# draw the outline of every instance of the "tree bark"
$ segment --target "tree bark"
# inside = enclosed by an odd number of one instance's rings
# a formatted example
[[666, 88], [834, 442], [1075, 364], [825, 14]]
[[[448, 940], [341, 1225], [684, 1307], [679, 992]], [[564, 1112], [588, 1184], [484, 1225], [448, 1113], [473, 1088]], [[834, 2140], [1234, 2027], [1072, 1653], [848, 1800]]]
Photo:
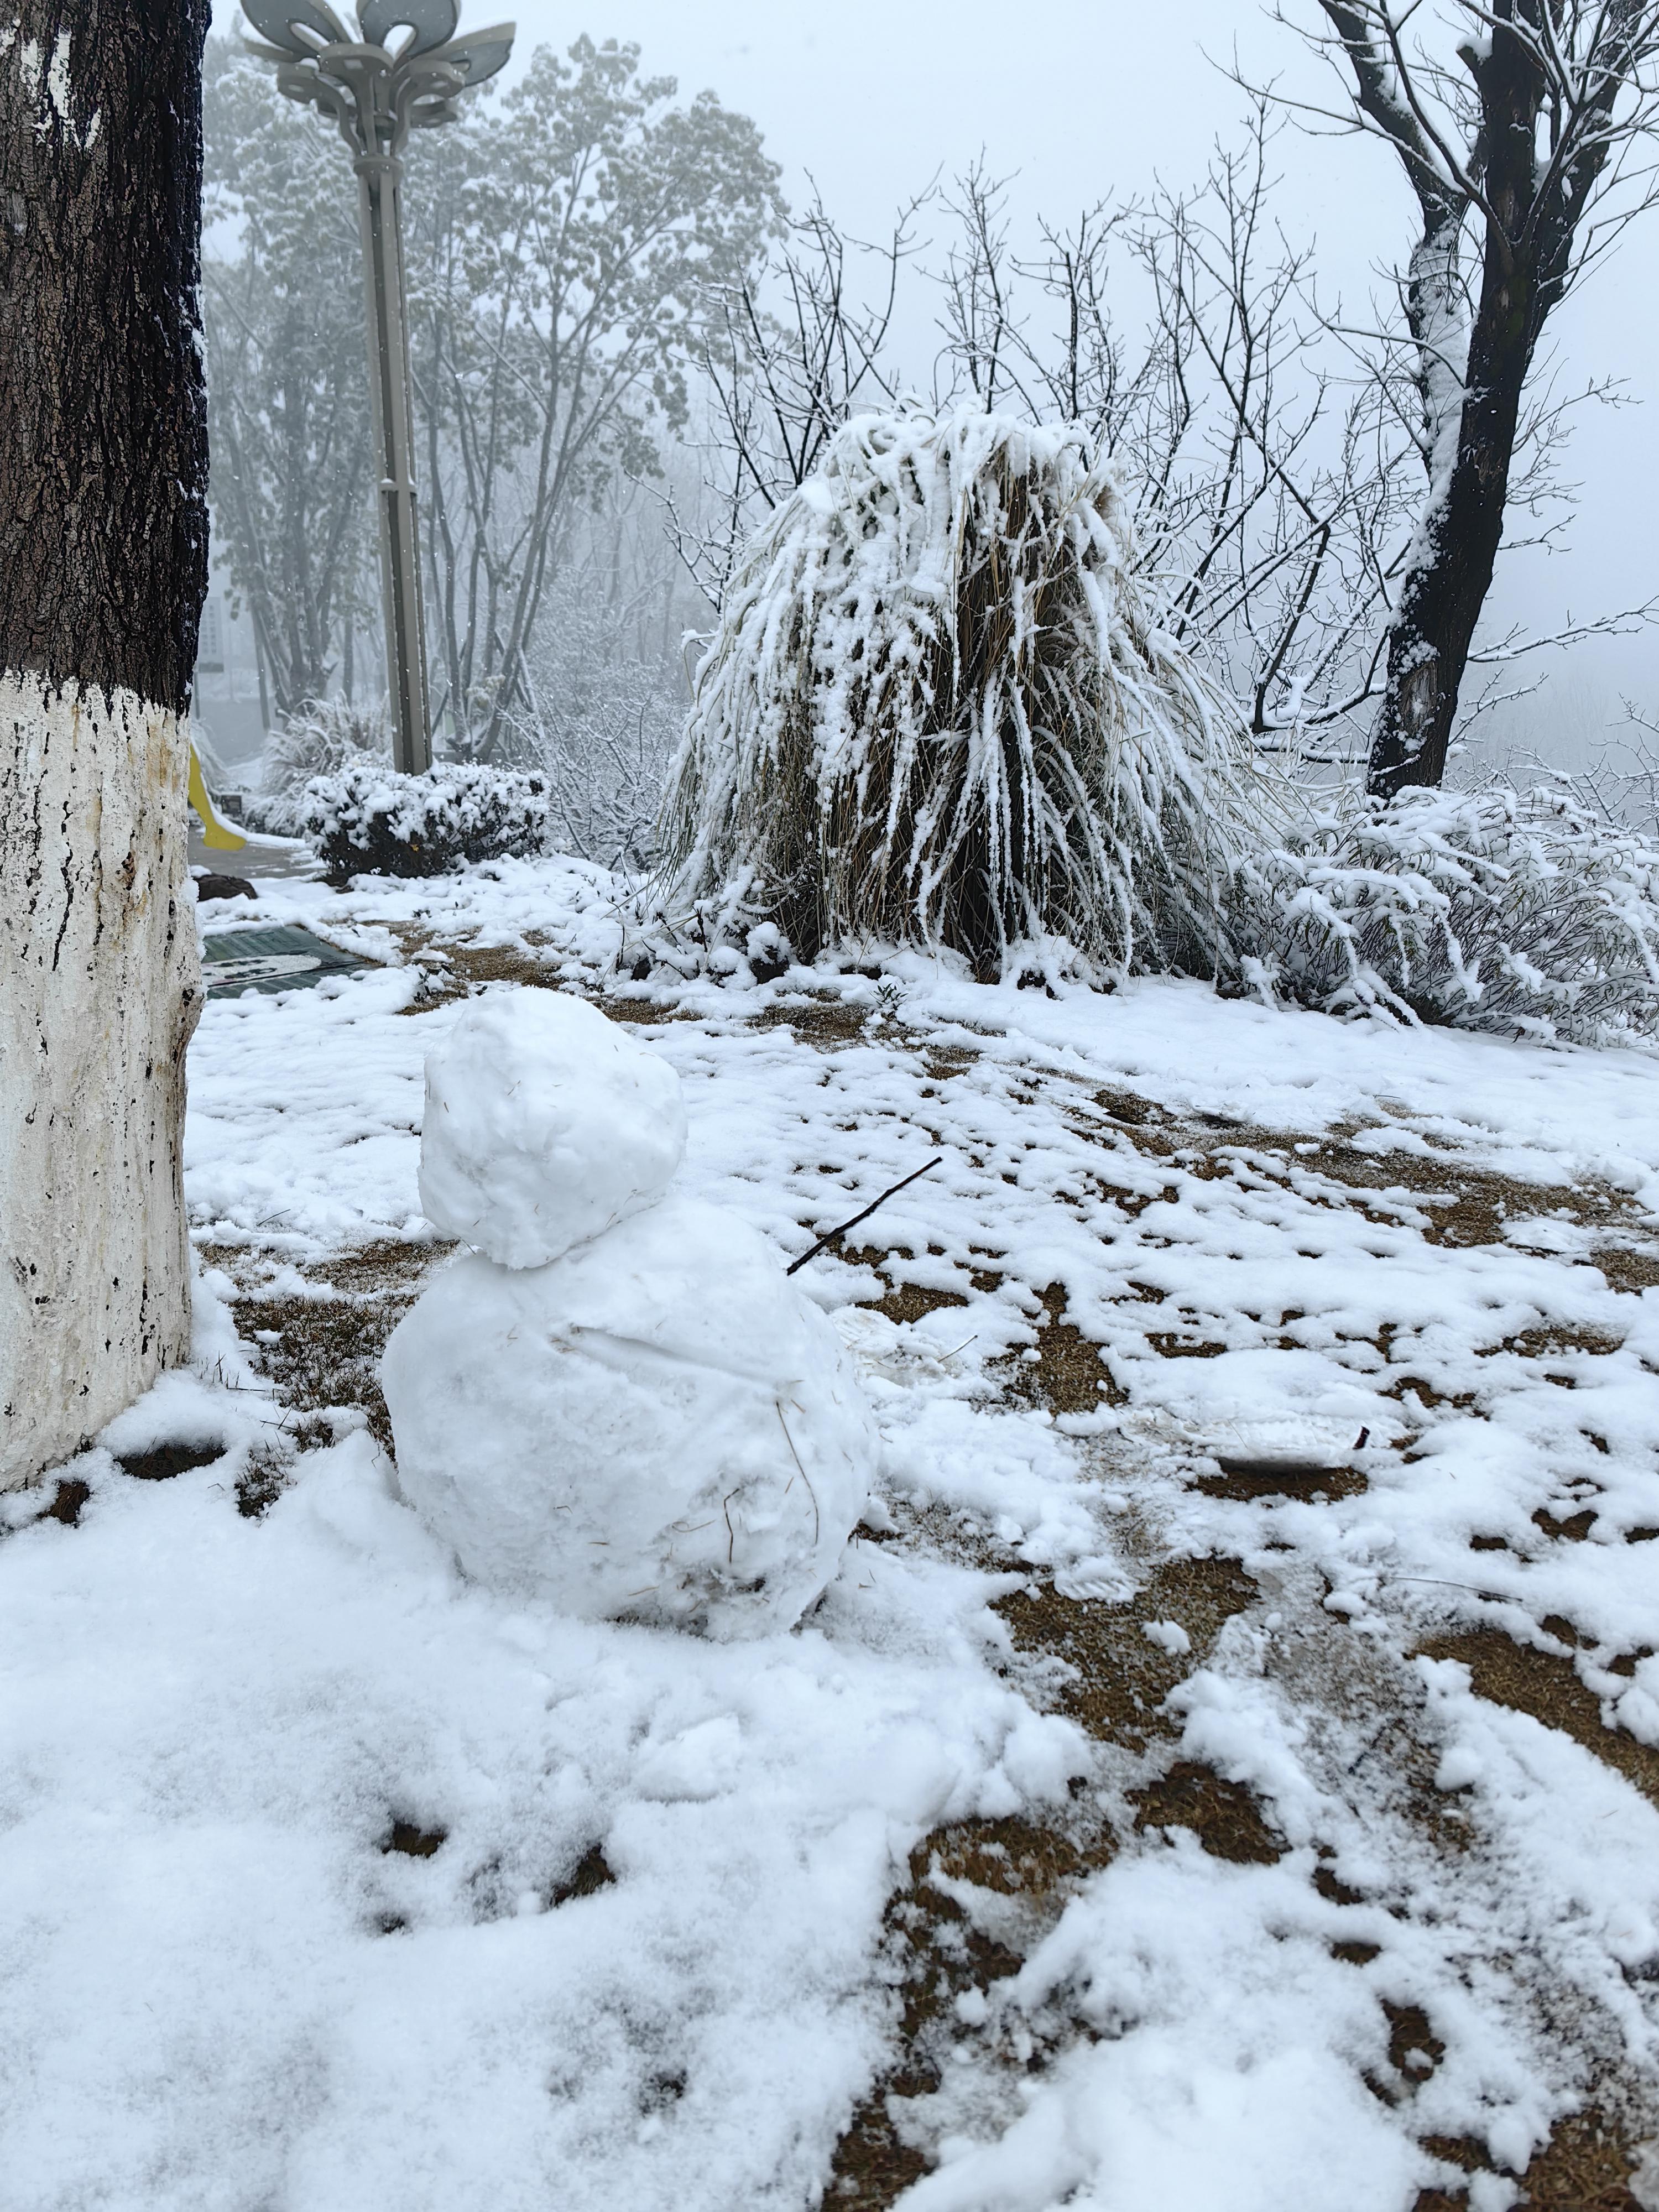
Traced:
[[199, 350], [200, 64], [210, 0], [15, 0], [0, 29], [0, 1489], [28, 1480], [76, 1449], [189, 1348], [189, 1261], [180, 1186], [185, 1058], [201, 994], [185, 830], [190, 689], [206, 580], [206, 429]]
[[[1492, 0], [1490, 15], [1471, 9], [1485, 29], [1458, 52], [1474, 84], [1480, 118], [1459, 185], [1443, 175], [1397, 82], [1391, 82], [1371, 42], [1371, 22], [1348, 0], [1322, 0], [1355, 70], [1358, 107], [1390, 138], [1418, 196], [1425, 221], [1407, 301], [1425, 404], [1429, 497], [1408, 560], [1389, 641], [1385, 695], [1370, 748], [1367, 789], [1385, 799], [1410, 786], [1438, 786], [1443, 779], [1462, 686], [1500, 546], [1524, 392], [1547, 319], [1568, 290], [1579, 231], [1615, 143], [1614, 104], [1654, 52], [1654, 33], [1639, 0], [1611, 0], [1577, 64], [1552, 83], [1542, 57], [1553, 52], [1537, 0]], [[1457, 232], [1470, 205], [1477, 205], [1484, 234], [1484, 266], [1460, 379], [1451, 352]], [[1540, 121], [1552, 154], [1540, 150]]]

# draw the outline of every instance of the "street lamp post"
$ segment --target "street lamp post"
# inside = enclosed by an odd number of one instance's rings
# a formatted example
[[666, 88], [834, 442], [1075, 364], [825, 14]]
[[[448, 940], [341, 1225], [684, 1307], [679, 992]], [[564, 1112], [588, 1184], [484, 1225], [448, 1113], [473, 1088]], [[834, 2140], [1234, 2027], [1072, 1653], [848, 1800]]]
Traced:
[[[277, 64], [277, 88], [295, 101], [313, 103], [337, 122], [350, 151], [359, 185], [368, 315], [369, 370], [380, 471], [380, 537], [388, 675], [392, 705], [394, 764], [403, 773], [425, 773], [432, 763], [413, 456], [413, 431], [401, 223], [402, 157], [410, 130], [457, 120], [459, 96], [496, 73], [509, 58], [515, 27], [505, 24], [457, 39], [459, 0], [356, 0], [361, 39], [354, 41], [327, 0], [242, 0], [243, 12], [267, 44], [249, 44], [250, 51]], [[400, 28], [410, 33], [395, 46], [388, 43]]]

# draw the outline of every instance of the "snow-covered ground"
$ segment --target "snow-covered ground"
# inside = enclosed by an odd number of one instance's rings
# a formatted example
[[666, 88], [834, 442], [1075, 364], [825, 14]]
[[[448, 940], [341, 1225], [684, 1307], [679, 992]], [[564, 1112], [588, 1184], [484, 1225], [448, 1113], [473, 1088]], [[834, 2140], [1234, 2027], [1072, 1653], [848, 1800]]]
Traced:
[[[979, 987], [917, 962], [880, 977], [649, 975], [614, 886], [592, 869], [548, 862], [340, 895], [299, 880], [264, 885], [257, 921], [304, 920], [385, 965], [311, 990], [210, 1003], [191, 1051], [187, 1190], [204, 1273], [197, 1356], [64, 1474], [89, 1492], [74, 1526], [15, 1498], [1, 1554], [1, 2205], [296, 2212], [809, 2208], [830, 2185], [836, 2142], [890, 2076], [906, 1959], [890, 1905], [941, 1838], [935, 1887], [999, 1945], [995, 1973], [960, 1972], [927, 2071], [890, 2108], [930, 2170], [896, 2201], [851, 2175], [826, 2200], [925, 2212], [1409, 2212], [1424, 2189], [1498, 2212], [1563, 2116], [1593, 2108], [1638, 2165], [1636, 2203], [1658, 2207], [1659, 1901], [1659, 1063], [1281, 1013], [1171, 981], [1102, 995]], [[356, 1410], [302, 1449], [236, 1324], [239, 1286], [327, 1300], [330, 1266], [360, 1247], [426, 1245], [416, 1182], [423, 1056], [457, 1018], [435, 951], [525, 972], [624, 1002], [684, 1080], [691, 1128], [683, 1188], [742, 1217], [789, 1258], [924, 1162], [939, 1164], [798, 1275], [855, 1352], [884, 1431], [881, 1485], [835, 1583], [797, 1632], [731, 1647], [647, 1627], [571, 1622], [471, 1588], [409, 1509]], [[1167, 1708], [1115, 1732], [1020, 1625], [1020, 1590], [1073, 1610], [1104, 1670], [1168, 1660]], [[1073, 1870], [1018, 1900], [944, 1872], [952, 1837], [1068, 1837]], [[1257, 1808], [1268, 1848], [1231, 1856], [1199, 1820], [1151, 1818], [1176, 1760]], [[1575, 1734], [1473, 1686], [1511, 1650], [1590, 1724]], [[1210, 1632], [1175, 1613], [1181, 1562], [1238, 1561], [1243, 1598]], [[167, 1481], [132, 1480], [116, 1456], [191, 1440], [225, 1449]], [[251, 1465], [285, 1479], [268, 1511], [236, 1510]]]

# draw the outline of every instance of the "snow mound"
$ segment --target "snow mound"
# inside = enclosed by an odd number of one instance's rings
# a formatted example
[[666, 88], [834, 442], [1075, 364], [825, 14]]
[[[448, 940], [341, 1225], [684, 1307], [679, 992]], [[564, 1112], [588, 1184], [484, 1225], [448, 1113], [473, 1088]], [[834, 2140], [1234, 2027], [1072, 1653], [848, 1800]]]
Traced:
[[422, 1209], [437, 1228], [511, 1269], [539, 1268], [658, 1200], [684, 1156], [686, 1124], [679, 1078], [670, 1066], [585, 1001], [564, 994], [527, 988], [492, 996], [460, 1017], [447, 1041], [428, 1057], [419, 1183]]
[[470, 1255], [444, 1269], [392, 1336], [381, 1370], [404, 1493], [477, 1581], [585, 1618], [627, 1617], [734, 1638], [788, 1628], [830, 1582], [875, 1474], [878, 1433], [830, 1323], [788, 1282], [763, 1237], [732, 1216], [691, 1199], [670, 1198], [539, 1270], [510, 1272]]

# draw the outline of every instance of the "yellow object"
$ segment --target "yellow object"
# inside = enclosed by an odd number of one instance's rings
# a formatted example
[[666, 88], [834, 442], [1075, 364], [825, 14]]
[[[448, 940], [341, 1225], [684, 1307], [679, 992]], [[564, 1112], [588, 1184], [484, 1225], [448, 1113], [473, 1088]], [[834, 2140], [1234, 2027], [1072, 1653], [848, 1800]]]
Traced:
[[190, 751], [188, 799], [200, 819], [204, 842], [210, 848], [228, 851], [240, 850], [245, 847], [246, 840], [222, 822], [215, 811], [207, 791], [199, 760], [192, 744]]

